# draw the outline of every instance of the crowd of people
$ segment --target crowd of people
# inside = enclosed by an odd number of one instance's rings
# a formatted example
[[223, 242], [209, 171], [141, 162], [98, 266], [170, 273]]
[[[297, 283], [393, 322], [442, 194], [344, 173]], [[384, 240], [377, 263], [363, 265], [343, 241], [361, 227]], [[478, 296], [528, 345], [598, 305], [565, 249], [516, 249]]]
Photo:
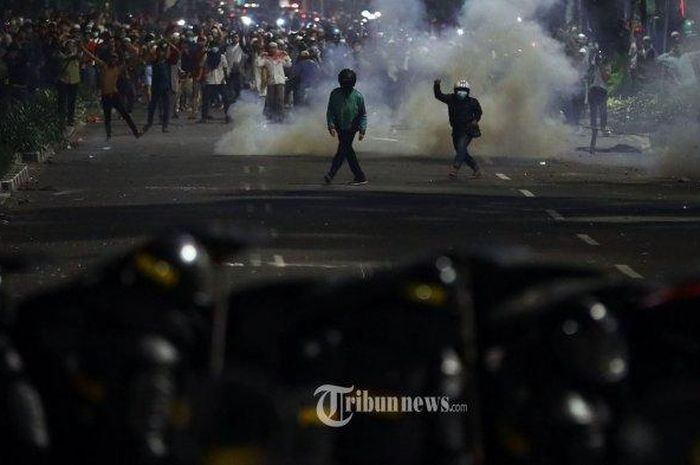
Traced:
[[[694, 61], [698, 53], [690, 50], [685, 41], [684, 35], [677, 31], [670, 32], [666, 42], [667, 52], [659, 53], [652, 37], [644, 34], [642, 27], [635, 27], [629, 32], [630, 44], [625, 56], [615, 56], [614, 50], [603, 50], [590, 33], [582, 33], [576, 26], [558, 31], [557, 38], [564, 42], [566, 54], [578, 74], [576, 90], [568, 96], [562, 107], [567, 123], [583, 131], [588, 128], [580, 124], [587, 110], [590, 116], [590, 128], [596, 136], [599, 131], [606, 135], [611, 134], [608, 124], [608, 99], [613, 86], [618, 94], [634, 95], [641, 91], [658, 92], [661, 86], [670, 90], [697, 85], [698, 81], [696, 74]], [[613, 71], [618, 74], [617, 79], [613, 79]], [[591, 151], [595, 149], [593, 141]]]
[[[0, 28], [0, 101], [4, 112], [16, 102], [24, 102], [39, 88], [56, 89], [58, 116], [69, 130], [75, 125], [76, 101], [78, 95], [101, 102], [107, 138], [111, 137], [112, 111], [116, 110], [137, 138], [148, 131], [156, 121], [166, 133], [171, 119], [185, 117], [204, 123], [213, 119], [212, 108], [222, 109], [225, 123], [231, 123], [230, 108], [245, 90], [264, 100], [264, 116], [273, 123], [284, 122], [291, 108], [303, 108], [318, 100], [317, 83], [333, 81], [339, 69], [352, 68], [363, 76], [381, 82], [383, 102], [396, 111], [400, 105], [402, 91], [415, 79], [423, 79], [411, 65], [424, 59], [419, 53], [429, 54], [437, 33], [425, 31], [425, 37], [413, 38], [400, 29], [389, 34], [371, 30], [371, 23], [361, 17], [343, 14], [332, 18], [296, 12], [282, 12], [278, 21], [253, 21], [244, 10], [224, 16], [210, 15], [197, 18], [154, 20], [142, 14], [118, 21], [105, 13], [73, 14], [62, 12], [44, 12], [31, 20], [6, 13]], [[591, 36], [571, 27], [560, 31], [556, 37], [564, 43], [567, 56], [580, 76], [578, 89], [560, 105], [568, 124], [579, 126], [588, 109], [591, 128], [608, 134], [607, 105], [612, 68], [609, 55], [601, 51]], [[681, 35], [675, 31], [670, 38], [670, 52], [658, 54], [651, 39], [638, 30], [633, 33], [627, 61], [631, 80], [639, 84], [654, 79], [661, 68], [674, 81], [686, 83], [696, 79], [689, 56], [683, 49]], [[132, 112], [139, 101], [147, 109], [144, 127], [138, 128]]]
[[[325, 72], [329, 77], [337, 73], [334, 65], [323, 66], [332, 58], [329, 49], [344, 41], [338, 27], [316, 17], [295, 33], [278, 25], [252, 27], [240, 18], [233, 18], [226, 24], [210, 19], [188, 23], [183, 20], [164, 22], [151, 21], [143, 17], [131, 17], [125, 22], [117, 22], [102, 14], [74, 16], [56, 12], [40, 19], [12, 18], [4, 22], [0, 31], [0, 101], [5, 112], [14, 104], [26, 101], [37, 88], [55, 89], [59, 116], [67, 127], [74, 127], [76, 100], [79, 94], [88, 98], [99, 97], [103, 111], [107, 138], [111, 137], [111, 113], [115, 109], [126, 122], [135, 136], [139, 137], [152, 126], [157, 116], [164, 133], [171, 119], [185, 116], [203, 123], [212, 119], [211, 106], [223, 108], [225, 122], [231, 122], [229, 108], [238, 98], [243, 90], [248, 90], [265, 99], [264, 114], [270, 121], [281, 122], [290, 106], [304, 107], [313, 98], [311, 90]], [[147, 122], [140, 131], [135, 124], [132, 113], [138, 101], [147, 107]], [[361, 34], [356, 34], [355, 50], [360, 49]]]

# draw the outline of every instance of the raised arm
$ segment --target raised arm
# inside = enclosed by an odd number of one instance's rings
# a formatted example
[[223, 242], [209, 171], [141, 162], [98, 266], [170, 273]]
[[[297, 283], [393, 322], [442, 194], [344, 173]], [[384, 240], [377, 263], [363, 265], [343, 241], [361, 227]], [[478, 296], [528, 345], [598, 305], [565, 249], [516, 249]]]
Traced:
[[434, 83], [434, 94], [436, 99], [442, 102], [447, 104], [448, 100], [447, 95], [443, 94], [441, 90], [441, 80], [435, 80]]
[[177, 46], [168, 40], [166, 39], [164, 39], [169, 48], [177, 53], [178, 57], [181, 56], [181, 49]]

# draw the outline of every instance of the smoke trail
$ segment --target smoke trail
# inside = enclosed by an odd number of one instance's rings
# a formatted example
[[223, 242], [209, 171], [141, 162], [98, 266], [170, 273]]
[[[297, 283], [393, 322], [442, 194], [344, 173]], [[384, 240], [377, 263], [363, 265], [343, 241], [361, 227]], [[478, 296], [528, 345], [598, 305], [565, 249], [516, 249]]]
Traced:
[[425, 6], [423, 2], [419, 0], [374, 0], [371, 4], [371, 8], [372, 12], [380, 12], [385, 23], [400, 24], [404, 29], [415, 30], [420, 29], [425, 18], [426, 14]]
[[[459, 29], [447, 31], [438, 39], [420, 27], [424, 13], [421, 0], [375, 0], [373, 8], [385, 18], [396, 12], [402, 16], [401, 30], [387, 26], [383, 41], [370, 49], [360, 74], [359, 90], [365, 94], [370, 114], [370, 137], [360, 150], [388, 154], [449, 156], [452, 151], [446, 107], [433, 98], [432, 79], [443, 78], [443, 92], [449, 92], [453, 81], [465, 78], [471, 82], [474, 96], [480, 100], [484, 109], [482, 124], [483, 137], [474, 146], [477, 155], [554, 156], [561, 148], [567, 130], [552, 116], [552, 102], [557, 93], [565, 94], [576, 80], [576, 74], [564, 55], [563, 46], [548, 36], [533, 18], [537, 8], [551, 4], [552, 0], [471, 0], [463, 7]], [[234, 109], [235, 129], [217, 143], [217, 153], [234, 155], [275, 154], [331, 154], [334, 149], [334, 141], [325, 134], [325, 97], [335, 84], [331, 78], [320, 87], [317, 101], [311, 109], [298, 111], [292, 117], [290, 124], [268, 126], [263, 121], [260, 106], [254, 103], [238, 104]], [[400, 95], [401, 110], [392, 111], [394, 90]], [[412, 73], [400, 73], [404, 63], [409, 64]], [[399, 124], [408, 128], [395, 131], [394, 125]], [[337, 70], [347, 64], [339, 60]], [[399, 74], [399, 79], [387, 78]]]

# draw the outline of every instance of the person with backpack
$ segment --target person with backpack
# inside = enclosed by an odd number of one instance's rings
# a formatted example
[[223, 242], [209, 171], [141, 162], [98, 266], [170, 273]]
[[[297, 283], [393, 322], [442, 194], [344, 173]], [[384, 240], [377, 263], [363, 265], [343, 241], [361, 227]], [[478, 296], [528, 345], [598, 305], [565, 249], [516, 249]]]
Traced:
[[469, 146], [473, 139], [482, 136], [478, 124], [482, 117], [482, 109], [478, 100], [470, 96], [470, 84], [465, 80], [459, 80], [454, 87], [454, 94], [442, 94], [441, 89], [441, 80], [434, 80], [434, 94], [436, 99], [448, 105], [449, 119], [452, 129], [452, 135], [453, 143], [456, 153], [453, 164], [449, 172], [449, 177], [455, 178], [462, 165], [466, 163], [473, 171], [473, 177], [480, 177], [481, 173], [479, 165], [469, 152]]

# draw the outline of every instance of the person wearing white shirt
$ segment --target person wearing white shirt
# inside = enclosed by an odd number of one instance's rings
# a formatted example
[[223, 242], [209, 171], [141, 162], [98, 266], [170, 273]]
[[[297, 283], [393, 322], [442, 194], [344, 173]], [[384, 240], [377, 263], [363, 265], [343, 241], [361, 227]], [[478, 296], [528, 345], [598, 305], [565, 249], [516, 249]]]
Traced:
[[228, 84], [232, 94], [233, 100], [237, 99], [241, 92], [241, 76], [242, 72], [241, 68], [244, 61], [245, 55], [240, 43], [240, 39], [238, 35], [234, 34], [230, 39], [230, 42], [226, 49], [225, 56], [229, 69]]
[[218, 47], [214, 46], [206, 53], [204, 60], [206, 77], [203, 95], [202, 110], [202, 116], [200, 122], [205, 122], [210, 119], [209, 113], [209, 109], [212, 100], [220, 96], [223, 101], [226, 123], [231, 122], [228, 112], [230, 104], [225, 86], [227, 74], [228, 64], [225, 55], [221, 53]]
[[290, 68], [292, 64], [291, 59], [287, 53], [279, 49], [279, 47], [274, 41], [270, 45], [270, 52], [262, 56], [262, 64], [267, 70], [269, 76], [267, 98], [265, 108], [265, 115], [271, 120], [281, 123], [284, 119], [284, 112], [285, 90], [287, 78], [285, 74], [285, 68]]

